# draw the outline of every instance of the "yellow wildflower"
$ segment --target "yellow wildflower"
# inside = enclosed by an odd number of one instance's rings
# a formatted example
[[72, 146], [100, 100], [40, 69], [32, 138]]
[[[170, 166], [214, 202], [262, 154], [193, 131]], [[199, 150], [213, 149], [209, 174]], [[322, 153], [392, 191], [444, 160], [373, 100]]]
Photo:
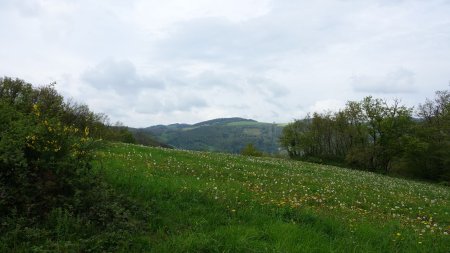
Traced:
[[35, 114], [35, 115], [40, 116], [39, 108], [37, 104], [34, 104], [33, 106], [33, 110]]

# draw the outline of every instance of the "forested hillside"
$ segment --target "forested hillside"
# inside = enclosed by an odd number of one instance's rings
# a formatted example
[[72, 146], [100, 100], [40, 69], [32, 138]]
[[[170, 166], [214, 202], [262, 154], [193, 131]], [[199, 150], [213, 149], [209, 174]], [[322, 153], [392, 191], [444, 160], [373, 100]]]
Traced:
[[187, 124], [160, 125], [150, 127], [140, 130], [145, 132], [150, 133], [160, 141], [168, 144], [176, 148], [183, 149], [205, 151], [213, 151], [233, 153], [239, 153], [248, 144], [253, 144], [259, 150], [266, 153], [279, 153], [279, 139], [282, 129], [280, 125], [268, 123], [263, 123], [252, 120], [240, 118], [225, 118], [206, 121], [191, 125]]

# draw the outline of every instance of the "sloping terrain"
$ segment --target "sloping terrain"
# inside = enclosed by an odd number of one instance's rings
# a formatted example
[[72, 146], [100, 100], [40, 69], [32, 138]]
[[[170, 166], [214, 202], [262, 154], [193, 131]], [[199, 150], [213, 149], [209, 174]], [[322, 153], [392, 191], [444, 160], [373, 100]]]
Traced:
[[97, 155], [98, 166], [109, 182], [117, 189], [151, 207], [151, 233], [147, 236], [149, 251], [158, 252], [447, 252], [450, 247], [450, 191], [448, 187], [387, 177], [382, 175], [334, 167], [281, 159], [248, 157], [224, 154], [151, 148], [124, 144], [114, 144]]

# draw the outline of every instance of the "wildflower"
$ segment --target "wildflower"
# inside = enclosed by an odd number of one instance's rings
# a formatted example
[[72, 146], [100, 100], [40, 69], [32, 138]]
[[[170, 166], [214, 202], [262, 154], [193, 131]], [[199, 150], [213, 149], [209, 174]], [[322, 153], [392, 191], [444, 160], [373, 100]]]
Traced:
[[40, 113], [39, 108], [37, 104], [34, 104], [33, 106], [33, 110], [36, 116], [40, 116]]

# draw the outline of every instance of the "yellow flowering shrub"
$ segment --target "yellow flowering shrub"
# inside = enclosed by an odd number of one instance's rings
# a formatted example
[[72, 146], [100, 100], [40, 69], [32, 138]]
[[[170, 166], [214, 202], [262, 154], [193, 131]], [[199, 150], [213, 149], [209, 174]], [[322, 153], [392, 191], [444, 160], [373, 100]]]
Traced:
[[6, 103], [0, 103], [0, 173], [1, 179], [0, 190], [2, 194], [0, 209], [1, 214], [6, 214], [14, 212], [36, 216], [42, 215], [53, 208], [68, 202], [86, 181], [82, 176], [88, 174], [92, 157], [92, 150], [96, 142], [90, 137], [88, 127], [81, 131], [74, 126], [64, 124], [58, 117], [51, 118], [44, 115], [37, 104], [33, 104], [31, 113], [23, 113]]

